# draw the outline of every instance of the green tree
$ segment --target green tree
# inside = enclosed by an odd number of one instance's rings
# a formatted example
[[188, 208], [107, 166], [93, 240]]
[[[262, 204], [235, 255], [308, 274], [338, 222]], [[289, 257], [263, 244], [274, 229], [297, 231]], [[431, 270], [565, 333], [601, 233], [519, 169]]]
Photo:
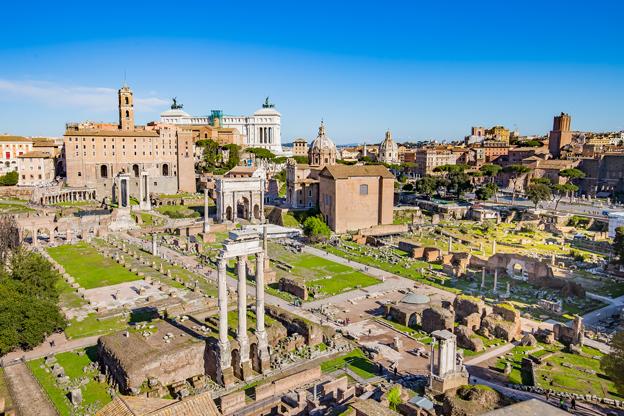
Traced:
[[254, 154], [257, 158], [270, 160], [274, 160], [276, 156], [274, 153], [267, 149], [263, 148], [255, 148], [251, 147], [253, 148], [248, 148], [244, 150], [249, 153]]
[[0, 186], [12, 186], [17, 185], [19, 178], [18, 172], [17, 171], [13, 171], [1, 176], [0, 177]]
[[331, 236], [331, 230], [321, 217], [322, 216], [313, 216], [306, 219], [303, 224], [303, 229], [304, 233], [308, 239], [312, 242], [316, 242], [323, 241], [327, 239]]
[[495, 164], [484, 164], [484, 165], [479, 168], [479, 169], [485, 176], [489, 178], [490, 183], [493, 183], [496, 176], [502, 169], [503, 168], [499, 165]]
[[306, 156], [299, 156], [295, 155], [297, 156], [293, 156], [293, 159], [295, 159], [296, 163], [301, 164], [307, 164], [308, 162], [308, 157]]
[[415, 188], [416, 192], [430, 196], [437, 192], [438, 184], [439, 183], [437, 179], [428, 175], [423, 177], [415, 182]]
[[615, 229], [615, 235], [612, 246], [612, 250], [615, 257], [615, 262], [619, 264], [624, 264], [624, 226], [620, 226]]
[[410, 183], [406, 183], [402, 188], [403, 191], [410, 192], [414, 190], [414, 185]]
[[523, 177], [531, 171], [531, 168], [525, 165], [519, 164], [513, 164], [505, 167], [503, 170], [506, 173], [510, 175], [510, 181], [512, 185], [512, 203], [514, 203], [516, 195], [517, 189], [518, 180]]
[[531, 183], [527, 188], [526, 192], [527, 198], [533, 202], [536, 209], [540, 202], [546, 201], [550, 199], [552, 195], [551, 192], [551, 188], [547, 185], [543, 183]]
[[624, 331], [618, 331], [613, 337], [610, 346], [612, 351], [608, 354], [603, 356], [601, 360], [601, 368], [607, 376], [609, 376], [614, 383], [616, 388], [620, 395], [624, 395]]
[[235, 144], [228, 144], [223, 147], [223, 148], [229, 151], [229, 155], [228, 160], [225, 166], [227, 169], [231, 169], [239, 165], [240, 161], [240, 146], [239, 146]]
[[[559, 172], [559, 176], [565, 179], [564, 184], [572, 184], [574, 180], [582, 179], [587, 175], [579, 169], [575, 168], [567, 168], [569, 169], [564, 169]], [[574, 193], [579, 190], [577, 186], [576, 189], [567, 193], [570, 199], [570, 204], [572, 201], [572, 197]]]
[[471, 177], [466, 173], [462, 171], [456, 171], [449, 173], [446, 179], [446, 184], [447, 192], [454, 194], [457, 198], [461, 198], [464, 193], [470, 191], [473, 187]]
[[475, 192], [476, 198], [479, 200], [488, 200], [492, 198], [496, 193], [498, 189], [498, 186], [494, 183], [489, 183], [485, 185], [478, 188]]
[[567, 195], [571, 195], [580, 189], [575, 185], [571, 183], [566, 183], [562, 184], [558, 184], [551, 186], [555, 196], [555, 210], [556, 210], [562, 198]]

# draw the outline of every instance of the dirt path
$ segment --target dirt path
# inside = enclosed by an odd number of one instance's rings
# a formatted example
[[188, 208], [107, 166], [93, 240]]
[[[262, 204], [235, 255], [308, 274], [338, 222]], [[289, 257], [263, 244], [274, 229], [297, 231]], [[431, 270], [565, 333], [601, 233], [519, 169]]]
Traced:
[[18, 363], [5, 367], [5, 375], [12, 397], [21, 416], [57, 416], [58, 414], [46, 394], [42, 389], [24, 362], [18, 362]]

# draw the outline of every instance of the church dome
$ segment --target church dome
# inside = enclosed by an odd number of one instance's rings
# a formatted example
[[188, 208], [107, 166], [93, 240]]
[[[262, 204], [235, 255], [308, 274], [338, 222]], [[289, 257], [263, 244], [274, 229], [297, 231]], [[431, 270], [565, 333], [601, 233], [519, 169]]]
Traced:
[[181, 109], [170, 109], [160, 114], [160, 117], [190, 117], [190, 115]]
[[325, 127], [323, 121], [319, 127], [319, 128], [317, 137], [313, 140], [310, 146], [310, 150], [329, 150], [336, 151], [336, 146], [330, 138], [326, 136]]

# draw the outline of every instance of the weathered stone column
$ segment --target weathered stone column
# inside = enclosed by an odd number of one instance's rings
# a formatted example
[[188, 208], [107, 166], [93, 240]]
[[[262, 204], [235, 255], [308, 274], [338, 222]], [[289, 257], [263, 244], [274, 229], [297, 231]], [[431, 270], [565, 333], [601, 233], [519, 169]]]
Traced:
[[208, 190], [204, 188], [204, 216], [203, 229], [203, 233], [208, 233], [210, 230], [210, 226], [208, 220], [209, 207], [208, 204]]
[[493, 289], [493, 293], [497, 293], [497, 285], [498, 269], [495, 269], [494, 272], [494, 280]]
[[151, 252], [152, 250], [152, 255], [157, 256], [158, 254], [157, 239], [157, 235], [158, 234], [154, 233], [152, 235], [152, 245]]
[[258, 361], [256, 367], [261, 373], [267, 373], [270, 369], [270, 360], [268, 350], [268, 340], [265, 328], [264, 316], [265, 312], [264, 303], [264, 252], [260, 252], [256, 254], [256, 331], [258, 354]]
[[[240, 366], [241, 366], [239, 375], [241, 379], [246, 380], [253, 376], [249, 354], [249, 342], [247, 334], [247, 299], [246, 288], [247, 284], [246, 280], [246, 264], [247, 256], [239, 256], [237, 264], [238, 274], [238, 321], [237, 340], [239, 344]], [[238, 369], [234, 368], [235, 374]]]
[[485, 267], [483, 267], [482, 270], [481, 285], [481, 289], [484, 289], [485, 287]]
[[495, 255], [496, 253], [497, 248], [496, 245], [496, 240], [493, 240], [492, 243], [492, 255]]
[[220, 258], [218, 264], [217, 274], [218, 282], [218, 295], [219, 317], [219, 361], [217, 371], [217, 375], [222, 385], [227, 386], [233, 384], [233, 371], [231, 365], [231, 355], [230, 344], [228, 338], [228, 305], [226, 279], [226, 259]]
[[453, 240], [451, 236], [449, 236], [448, 243], [448, 249], [449, 255], [452, 251], [452, 242]]

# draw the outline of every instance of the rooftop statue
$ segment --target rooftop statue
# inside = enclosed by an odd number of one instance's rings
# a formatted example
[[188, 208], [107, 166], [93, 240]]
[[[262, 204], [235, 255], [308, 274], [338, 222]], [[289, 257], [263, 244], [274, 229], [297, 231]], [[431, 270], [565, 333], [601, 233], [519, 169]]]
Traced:
[[269, 97], [267, 96], [263, 105], [263, 108], [274, 108], [275, 106], [275, 105], [269, 102]]
[[181, 109], [183, 108], [183, 104], [177, 104], [177, 97], [173, 97], [172, 99], [173, 103], [172, 102], [171, 108], [172, 110], [177, 109]]

